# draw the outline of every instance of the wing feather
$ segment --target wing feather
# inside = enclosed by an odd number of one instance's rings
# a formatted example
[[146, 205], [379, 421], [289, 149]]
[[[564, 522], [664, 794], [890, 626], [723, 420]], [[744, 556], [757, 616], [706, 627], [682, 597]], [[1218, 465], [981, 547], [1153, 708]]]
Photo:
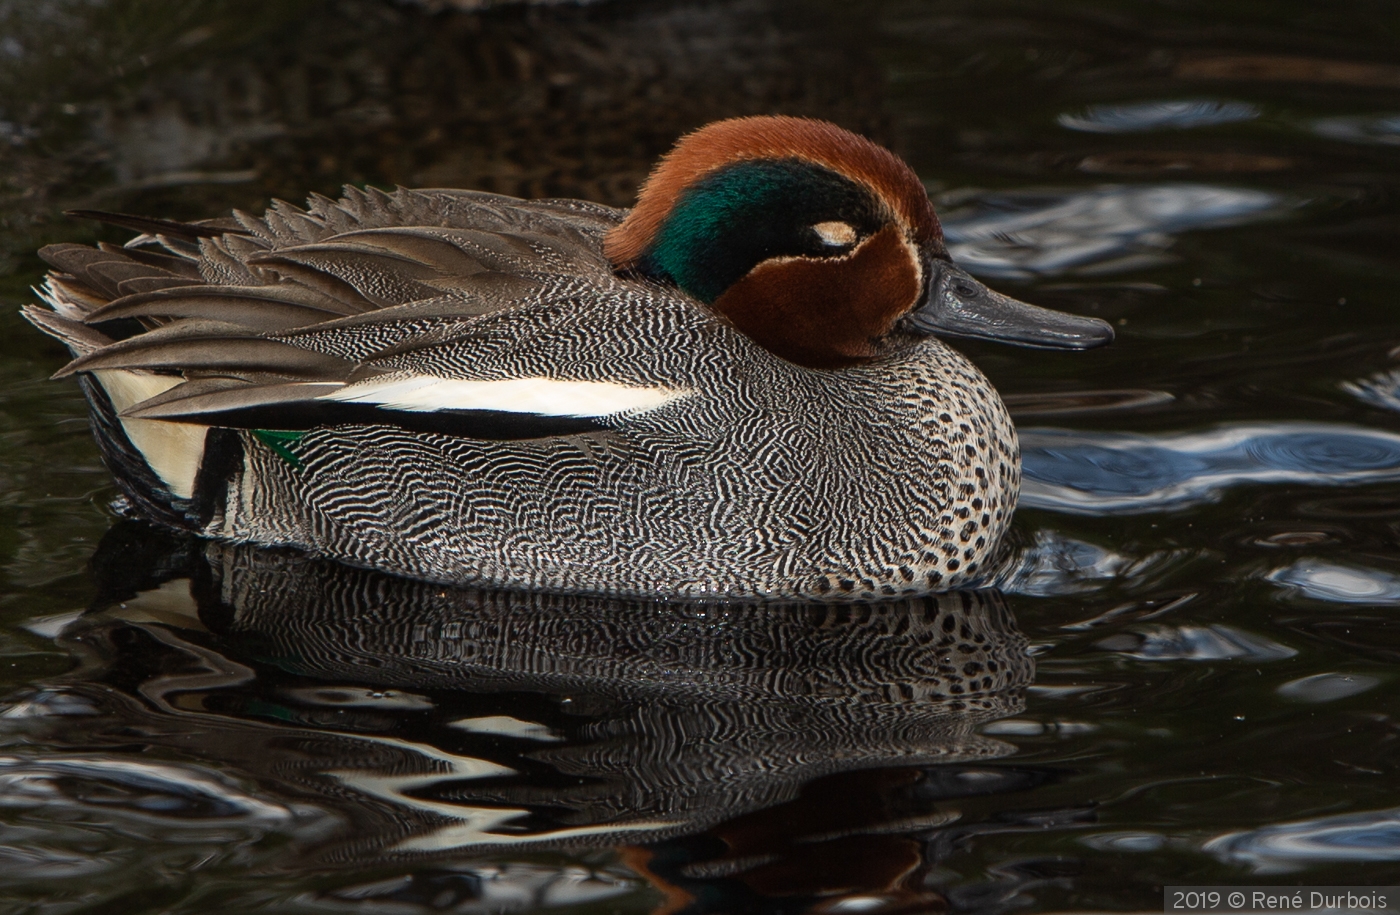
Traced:
[[186, 256], [180, 256], [149, 251], [138, 248], [112, 246], [106, 242], [99, 242], [98, 249], [106, 253], [119, 255], [125, 258], [160, 269], [175, 275], [198, 281], [202, 280], [196, 261]]
[[159, 419], [208, 424], [219, 415], [258, 410], [268, 410], [270, 423], [261, 427], [283, 429], [294, 428], [274, 418], [276, 408], [313, 402], [323, 395], [332, 394], [345, 386], [343, 382], [286, 381], [274, 383], [256, 384], [234, 379], [204, 379], [197, 381], [187, 381], [164, 393], [141, 402], [124, 411], [123, 416], [145, 419]]
[[87, 323], [99, 323], [116, 319], [149, 317], [194, 318], [223, 321], [270, 333], [330, 320], [352, 313], [339, 302], [304, 288], [291, 285], [259, 287], [213, 286], [199, 285], [132, 294], [114, 300], [88, 314]]
[[411, 429], [493, 438], [572, 434], [601, 428], [600, 418], [673, 400], [676, 391], [614, 390], [595, 382], [571, 383], [542, 378], [444, 385], [431, 378], [417, 395], [373, 383], [388, 368], [375, 361], [468, 339], [476, 322], [537, 301], [546, 282], [612, 275], [599, 241], [624, 215], [621, 211], [575, 201], [528, 202], [481, 192], [347, 189], [340, 200], [313, 195], [304, 209], [277, 200], [261, 217], [237, 210], [230, 218], [193, 223], [93, 212], [83, 214], [144, 233], [125, 246], [54, 245], [42, 252], [54, 269], [41, 294], [50, 307], [28, 306], [25, 317], [69, 346], [76, 357], [57, 376], [88, 372], [99, 380], [134, 371], [172, 379], [169, 386], [121, 411], [122, 420], [157, 420], [236, 428], [297, 430], [338, 423], [394, 424]]
[[298, 377], [333, 377], [346, 375], [355, 366], [343, 359], [297, 347], [249, 332], [239, 325], [212, 321], [184, 320], [118, 341], [76, 358], [53, 376], [58, 379], [79, 372], [89, 372], [104, 369], [141, 369], [173, 372], [208, 371], [268, 372]]
[[87, 354], [101, 349], [111, 344], [113, 340], [105, 334], [78, 321], [65, 317], [54, 310], [33, 304], [27, 304], [21, 308], [22, 316], [41, 330], [63, 343], [75, 354]]

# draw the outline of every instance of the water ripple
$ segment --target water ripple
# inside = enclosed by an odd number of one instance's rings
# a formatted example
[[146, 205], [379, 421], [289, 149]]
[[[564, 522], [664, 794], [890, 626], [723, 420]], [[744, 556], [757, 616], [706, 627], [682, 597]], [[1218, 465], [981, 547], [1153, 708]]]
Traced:
[[1024, 429], [1020, 434], [1023, 451], [1024, 477], [1021, 506], [1085, 515], [1126, 514], [1172, 510], [1217, 500], [1225, 489], [1242, 484], [1283, 483], [1318, 485], [1351, 485], [1400, 479], [1400, 435], [1353, 426], [1305, 423], [1239, 424], [1204, 432], [1160, 434], [1099, 433], [1052, 429]]
[[1363, 402], [1384, 409], [1400, 412], [1400, 370], [1393, 370], [1379, 373], [1356, 382], [1344, 382], [1341, 386], [1346, 392], [1351, 394]]
[[[486, 865], [459, 870], [421, 872], [331, 891], [320, 898], [340, 902], [431, 910], [502, 913], [587, 905], [620, 896], [636, 889], [636, 882], [607, 873], [579, 867], [524, 863], [509, 863], [499, 866]], [[318, 897], [309, 897], [306, 901], [315, 902]]]
[[1151, 626], [1135, 632], [1118, 633], [1096, 642], [1096, 647], [1140, 660], [1159, 661], [1189, 660], [1202, 661], [1245, 659], [1256, 661], [1282, 660], [1297, 655], [1296, 650], [1263, 637], [1219, 624], [1206, 626]]
[[1317, 600], [1346, 603], [1400, 605], [1400, 576], [1365, 568], [1344, 566], [1313, 559], [1303, 559], [1289, 566], [1274, 570], [1265, 576], [1267, 580], [1293, 593]]
[[1131, 556], [1086, 542], [1067, 537], [1053, 530], [1036, 530], [1034, 543], [1014, 553], [985, 585], [1004, 592], [1039, 597], [1064, 596], [1094, 591], [1112, 582], [1138, 584], [1148, 575], [1160, 571], [1166, 564], [1186, 557], [1186, 551], [1156, 551], [1140, 557]]
[[1079, 114], [1063, 113], [1055, 119], [1060, 126], [1077, 131], [1100, 133], [1122, 133], [1147, 131], [1159, 129], [1183, 129], [1233, 123], [1255, 119], [1261, 113], [1256, 106], [1243, 102], [1206, 99], [1188, 99], [1184, 100], [1158, 100], [1114, 105], [1108, 104], [1088, 106]]
[[1013, 418], [1018, 420], [1029, 416], [1077, 415], [1141, 409], [1165, 405], [1176, 399], [1173, 395], [1164, 391], [1137, 389], [1002, 394], [1002, 398]]
[[1390, 809], [1271, 825], [1259, 829], [1227, 834], [1206, 842], [1203, 848], [1220, 859], [1249, 866], [1257, 873], [1279, 873], [1295, 870], [1307, 865], [1326, 862], [1381, 862], [1400, 861], [1400, 809]]
[[1078, 192], [1030, 191], [984, 195], [969, 209], [950, 212], [941, 221], [953, 259], [974, 273], [998, 277], [1027, 279], [1071, 272], [1104, 273], [1132, 269], [1162, 262], [1162, 254], [1172, 243], [1170, 233], [1229, 225], [1262, 217], [1281, 208], [1283, 197], [1261, 190], [1184, 183], [1147, 185], [1110, 185]]
[[278, 826], [298, 819], [290, 808], [258, 800], [212, 774], [177, 766], [92, 757], [51, 757], [40, 759], [0, 756], [0, 806], [52, 810], [101, 812], [103, 819], [117, 813], [161, 821], [160, 830], [168, 829], [173, 822], [183, 820], [198, 828], [217, 822], [223, 825]]
[[21, 719], [57, 716], [93, 716], [101, 714], [88, 698], [55, 689], [38, 689], [28, 691], [6, 698], [4, 704], [0, 704], [0, 719]]
[[1166, 844], [1166, 837], [1158, 833], [1121, 831], [1085, 836], [1080, 840], [1085, 844], [1096, 849], [1115, 852], [1142, 853], [1160, 851]]
[[1368, 691], [1381, 683], [1379, 678], [1365, 675], [1336, 673], [1329, 672], [1296, 679], [1283, 684], [1277, 690], [1278, 694], [1287, 698], [1310, 703], [1322, 703], [1342, 699]]
[[1339, 141], [1391, 145], [1400, 145], [1400, 113], [1376, 116], [1343, 116], [1322, 118], [1311, 121], [1311, 128], [1317, 135]]
[[103, 857], [73, 853], [45, 845], [27, 845], [23, 847], [7, 844], [0, 847], [0, 885], [28, 881], [73, 879], [77, 878], [88, 879], [111, 870], [124, 863], [112, 856]]

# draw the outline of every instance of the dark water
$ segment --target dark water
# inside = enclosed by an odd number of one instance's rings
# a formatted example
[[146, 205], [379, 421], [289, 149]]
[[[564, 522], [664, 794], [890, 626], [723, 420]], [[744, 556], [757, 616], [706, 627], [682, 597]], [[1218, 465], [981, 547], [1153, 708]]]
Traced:
[[[460, 9], [364, 0], [0, 0], [0, 911], [33, 913], [278, 912], [1002, 912], [1154, 910], [1166, 882], [1400, 884], [1400, 550], [1400, 10], [1385, 2], [700, 2]], [[723, 115], [772, 111], [822, 115], [892, 145], [927, 179], [957, 259], [1013, 295], [1114, 321], [1120, 338], [1111, 349], [1076, 356], [967, 345], [1019, 414], [1027, 473], [1013, 559], [989, 591], [866, 607], [697, 607], [453, 591], [310, 563], [295, 556], [194, 544], [116, 517], [75, 384], [44, 381], [66, 358], [15, 315], [42, 269], [31, 251], [43, 242], [122, 237], [62, 219], [63, 208], [99, 207], [187, 219], [355, 184], [469, 187], [627, 203], [646, 167], [682, 131]]]

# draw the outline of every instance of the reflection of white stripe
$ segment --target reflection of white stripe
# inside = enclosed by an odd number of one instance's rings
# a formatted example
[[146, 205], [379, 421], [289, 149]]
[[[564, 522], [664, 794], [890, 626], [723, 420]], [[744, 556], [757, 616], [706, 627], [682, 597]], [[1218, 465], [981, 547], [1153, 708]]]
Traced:
[[[332, 771], [325, 773], [351, 788], [388, 802], [397, 810], [405, 809], [423, 812], [446, 821], [430, 831], [408, 836], [391, 848], [402, 851], [440, 851], [480, 845], [526, 845], [589, 836], [616, 836], [674, 827], [679, 823], [673, 820], [643, 820], [622, 824], [610, 824], [524, 832], [509, 831], [500, 827], [529, 813], [527, 809], [507, 806], [477, 807], [458, 801], [435, 800], [428, 789], [458, 780], [500, 777], [515, 774], [515, 770], [489, 760], [447, 753], [429, 745], [394, 738], [356, 735], [355, 739], [399, 750], [406, 757], [420, 756], [432, 763], [437, 771], [421, 774], [377, 774], [365, 771]], [[331, 731], [332, 736], [345, 737], [343, 733]]]
[[684, 396], [689, 391], [666, 388], [641, 388], [607, 382], [567, 381], [540, 377], [493, 381], [473, 381], [437, 378], [430, 376], [410, 376], [387, 380], [375, 380], [356, 383], [317, 399], [374, 404], [384, 409], [418, 412], [434, 412], [446, 410], [484, 410], [550, 416], [599, 417], [654, 409]]

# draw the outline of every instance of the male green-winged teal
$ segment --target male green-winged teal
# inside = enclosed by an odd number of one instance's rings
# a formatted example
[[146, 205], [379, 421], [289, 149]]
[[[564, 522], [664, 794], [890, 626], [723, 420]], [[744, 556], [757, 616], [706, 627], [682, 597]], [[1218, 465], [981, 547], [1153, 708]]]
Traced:
[[80, 374], [104, 456], [133, 507], [149, 517], [211, 538], [293, 546], [348, 563], [439, 582], [635, 595], [849, 599], [945, 590], [977, 578], [1009, 523], [1020, 482], [1015, 430], [989, 380], [935, 334], [981, 337], [1034, 346], [1082, 349], [1112, 340], [1108, 324], [1022, 304], [988, 289], [950, 262], [930, 200], [913, 171], [890, 152], [828, 123], [778, 116], [719, 121], [685, 137], [655, 168], [631, 212], [573, 200], [530, 201], [460, 190], [347, 191], [340, 201], [314, 196], [305, 211], [278, 201], [268, 212], [189, 224], [101, 214], [143, 232], [123, 247], [54, 245], [41, 252], [55, 269], [26, 316], [76, 355], [58, 375]]

